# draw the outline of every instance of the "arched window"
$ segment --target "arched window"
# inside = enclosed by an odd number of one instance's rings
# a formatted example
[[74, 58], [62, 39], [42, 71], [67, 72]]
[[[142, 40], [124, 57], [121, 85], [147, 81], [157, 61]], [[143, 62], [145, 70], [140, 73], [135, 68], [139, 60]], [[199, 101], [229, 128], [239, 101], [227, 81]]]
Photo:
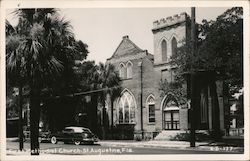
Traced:
[[151, 123], [155, 123], [155, 101], [153, 96], [151, 96], [153, 95], [149, 96], [146, 103], [147, 103], [148, 111], [148, 122]]
[[167, 61], [167, 43], [165, 39], [161, 42], [161, 49], [162, 57], [162, 61]]
[[179, 107], [177, 101], [173, 95], [168, 95], [168, 96], [165, 100], [163, 104], [163, 110], [164, 116], [163, 114], [164, 124], [164, 129], [167, 130], [175, 130], [180, 129], [179, 118]]
[[124, 64], [120, 64], [119, 71], [119, 75], [121, 79], [125, 79], [126, 77], [126, 68]]
[[131, 62], [129, 61], [127, 64], [127, 78], [132, 78], [132, 66], [133, 66]]
[[201, 118], [201, 123], [207, 123], [208, 121], [208, 110], [207, 103], [208, 105], [207, 97], [206, 93], [204, 89], [202, 89], [200, 95], [200, 104]]
[[177, 50], [176, 52], [177, 48], [177, 42], [175, 37], [173, 37], [171, 42], [172, 46], [172, 56], [176, 54]]
[[118, 109], [118, 113], [119, 123], [135, 123], [135, 106], [136, 106], [134, 98], [128, 91], [125, 91], [122, 95], [119, 100], [118, 107], [119, 105]]

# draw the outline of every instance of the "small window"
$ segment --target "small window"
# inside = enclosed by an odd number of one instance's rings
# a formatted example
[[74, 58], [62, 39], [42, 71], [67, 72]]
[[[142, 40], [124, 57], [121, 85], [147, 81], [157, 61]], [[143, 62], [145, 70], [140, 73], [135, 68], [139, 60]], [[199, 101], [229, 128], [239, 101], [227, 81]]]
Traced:
[[162, 70], [161, 73], [161, 80], [164, 81], [168, 81], [166, 82], [171, 83], [175, 81], [175, 77], [173, 69], [169, 69], [171, 70]]
[[175, 37], [173, 37], [172, 42], [172, 56], [176, 54], [177, 50], [177, 42]]
[[126, 69], [124, 64], [120, 64], [119, 73], [119, 75], [121, 79], [125, 79], [126, 77]]
[[161, 43], [161, 50], [162, 54], [161, 52], [162, 56], [162, 61], [167, 61], [167, 44], [166, 40], [163, 40]]
[[148, 113], [148, 119], [149, 123], [155, 123], [155, 102], [153, 96], [151, 96], [147, 99]]
[[152, 104], [150, 105], [149, 106], [149, 123], [154, 123], [155, 121], [155, 106], [156, 105]]
[[132, 78], [132, 64], [133, 63], [129, 62], [127, 64], [127, 78]]

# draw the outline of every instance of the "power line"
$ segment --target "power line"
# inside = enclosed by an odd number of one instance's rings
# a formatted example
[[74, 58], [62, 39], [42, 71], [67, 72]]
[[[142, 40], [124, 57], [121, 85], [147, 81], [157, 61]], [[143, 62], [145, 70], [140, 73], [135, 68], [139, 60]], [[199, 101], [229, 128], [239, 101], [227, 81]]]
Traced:
[[85, 92], [74, 93], [69, 95], [65, 95], [68, 96], [75, 96], [84, 95], [92, 93], [94, 93], [107, 90], [112, 89], [119, 88], [119, 86], [116, 86], [112, 87], [108, 87], [100, 89], [94, 90], [89, 91]]
[[100, 89], [93, 90], [89, 91], [81, 92], [71, 94], [59, 95], [48, 97], [38, 97], [41, 98], [44, 100], [45, 99], [51, 99], [55, 98], [58, 99], [56, 98], [67, 97], [71, 97], [85, 95], [98, 92], [104, 91], [112, 89], [116, 89], [120, 87], [121, 86], [114, 86], [112, 87], [108, 87]]

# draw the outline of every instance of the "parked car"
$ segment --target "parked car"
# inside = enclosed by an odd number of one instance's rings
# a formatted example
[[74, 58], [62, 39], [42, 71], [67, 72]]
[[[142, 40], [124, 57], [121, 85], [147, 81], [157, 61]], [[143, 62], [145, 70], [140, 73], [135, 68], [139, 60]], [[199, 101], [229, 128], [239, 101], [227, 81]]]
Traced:
[[97, 136], [93, 134], [90, 130], [90, 129], [82, 127], [66, 127], [61, 131], [56, 133], [46, 132], [40, 133], [40, 138], [42, 142], [45, 141], [49, 141], [54, 144], [55, 144], [59, 141], [61, 141], [65, 143], [69, 143], [72, 142], [76, 145], [80, 145], [81, 143], [94, 144], [94, 142], [97, 142], [98, 140]]

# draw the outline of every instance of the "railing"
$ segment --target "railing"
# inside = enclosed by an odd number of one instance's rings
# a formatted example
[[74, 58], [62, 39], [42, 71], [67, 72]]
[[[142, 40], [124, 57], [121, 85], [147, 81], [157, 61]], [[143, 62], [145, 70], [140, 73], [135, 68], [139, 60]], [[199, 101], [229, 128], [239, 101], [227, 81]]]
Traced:
[[168, 130], [173, 130], [171, 129], [175, 130], [179, 129], [179, 121], [165, 121], [165, 129]]
[[244, 128], [232, 128], [230, 129], [229, 130], [229, 135], [232, 136], [243, 136], [244, 134]]

